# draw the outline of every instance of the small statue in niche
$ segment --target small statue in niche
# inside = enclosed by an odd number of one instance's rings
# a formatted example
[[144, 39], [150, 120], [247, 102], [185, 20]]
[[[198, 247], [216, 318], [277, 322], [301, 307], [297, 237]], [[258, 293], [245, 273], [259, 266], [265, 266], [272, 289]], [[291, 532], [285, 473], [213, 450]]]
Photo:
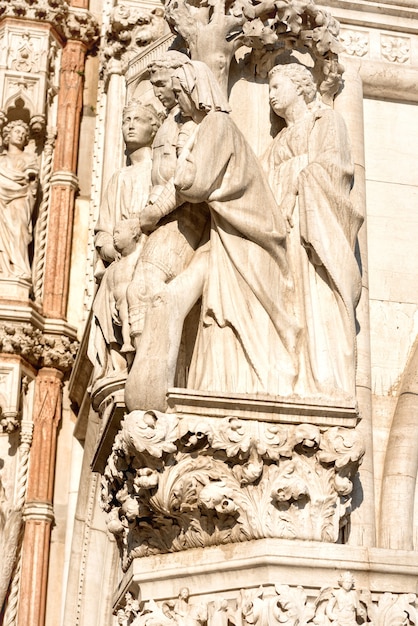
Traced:
[[0, 154], [0, 278], [20, 278], [27, 281], [31, 281], [31, 272], [28, 247], [32, 239], [32, 216], [38, 188], [38, 175], [39, 169], [36, 157], [32, 154], [24, 151], [29, 139], [29, 126], [21, 120], [15, 120], [7, 124], [3, 129], [2, 134], [5, 151]]
[[[127, 361], [120, 349], [124, 343], [127, 352], [128, 343], [120, 335], [118, 328], [119, 324], [114, 323], [114, 307], [110, 307], [109, 292], [106, 275], [110, 264], [121, 259], [121, 254], [116, 248], [114, 238], [114, 227], [123, 220], [136, 219], [139, 228], [138, 216], [147, 202], [151, 187], [151, 170], [152, 166], [151, 149], [152, 142], [162, 120], [162, 116], [151, 103], [145, 104], [137, 100], [129, 102], [123, 112], [122, 129], [130, 164], [115, 173], [109, 182], [101, 204], [95, 230], [95, 245], [98, 257], [96, 264], [96, 277], [105, 283], [98, 289], [93, 306], [94, 317], [89, 346], [89, 357], [94, 366], [93, 377], [93, 389], [95, 383], [104, 377], [117, 375], [126, 371]], [[138, 259], [140, 246], [135, 246], [135, 251], [127, 257], [126, 264], [133, 264], [134, 255]], [[125, 305], [119, 296], [118, 309], [125, 311]]]
[[273, 67], [269, 74], [270, 103], [274, 113], [285, 120], [286, 126], [274, 139], [264, 158], [264, 164], [270, 184], [288, 228], [287, 256], [291, 273], [295, 280], [295, 310], [301, 331], [298, 346], [298, 377], [293, 391], [301, 395], [319, 395], [352, 399], [355, 394], [355, 371], [356, 337], [355, 311], [361, 292], [361, 276], [354, 252], [357, 234], [364, 219], [350, 200], [350, 192], [353, 182], [353, 166], [346, 128], [343, 120], [335, 110], [316, 106], [317, 89], [311, 72], [304, 66], [294, 62]]
[[330, 619], [333, 626], [355, 626], [366, 621], [367, 615], [366, 609], [361, 605], [359, 592], [354, 589], [355, 582], [351, 572], [347, 571], [342, 573], [338, 581], [339, 586], [339, 590], [332, 590], [332, 594], [327, 604], [325, 611], [326, 615]]
[[[174, 72], [173, 84], [183, 116], [195, 121], [195, 129], [187, 141], [178, 159], [173, 181], [155, 202], [145, 207], [140, 219], [143, 230], [155, 227], [163, 216], [173, 212], [184, 200], [198, 206], [205, 202], [210, 210], [211, 235], [209, 244], [198, 249], [186, 270], [167, 285], [146, 320], [144, 333], [125, 387], [127, 410], [153, 408], [164, 410], [167, 387], [172, 385], [173, 368], [170, 359], [175, 361], [184, 317], [203, 292], [202, 314], [189, 374], [188, 388], [221, 392], [290, 394], [296, 374], [294, 355], [297, 331], [292, 320], [292, 302], [287, 293], [293, 289], [285, 252], [286, 224], [278, 209], [261, 166], [244, 137], [228, 114], [230, 107], [211, 71], [203, 62], [189, 62]], [[153, 384], [150, 390], [149, 373], [134, 364], [148, 362], [153, 359]], [[154, 336], [156, 326], [168, 329], [163, 335]], [[149, 332], [145, 327], [149, 318]]]

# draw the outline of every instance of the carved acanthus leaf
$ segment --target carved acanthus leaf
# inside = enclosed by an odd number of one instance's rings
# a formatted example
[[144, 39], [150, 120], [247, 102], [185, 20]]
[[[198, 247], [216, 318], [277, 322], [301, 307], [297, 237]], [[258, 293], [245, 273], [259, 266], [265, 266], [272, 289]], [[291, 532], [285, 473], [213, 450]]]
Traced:
[[113, 59], [122, 62], [125, 68], [130, 58], [137, 53], [139, 49], [148, 45], [160, 38], [164, 33], [166, 27], [163, 15], [164, 13], [163, 9], [159, 8], [148, 10], [136, 8], [121, 4], [113, 8], [111, 13], [109, 27], [105, 35], [104, 45], [102, 54], [103, 58], [103, 72], [108, 72], [110, 63]]
[[[270, 626], [284, 624], [288, 626], [331, 626], [331, 624], [373, 624], [373, 626], [392, 626], [399, 624], [410, 626], [416, 623], [417, 613], [417, 604], [416, 595], [405, 593], [401, 594], [383, 593], [372, 602], [371, 592], [367, 589], [356, 590], [354, 580], [349, 572], [343, 572], [339, 579], [339, 588], [330, 587], [323, 588], [318, 592], [308, 592], [301, 586], [292, 586], [281, 582], [263, 587], [241, 589], [235, 597], [225, 598], [219, 595], [203, 602], [199, 598], [198, 593], [191, 599], [189, 588], [183, 587], [179, 592], [178, 597], [157, 603], [154, 599], [145, 599], [133, 607], [132, 599], [127, 597], [125, 606], [117, 611], [120, 623], [126, 626], [162, 625], [167, 626], [217, 626], [221, 624], [242, 624], [242, 626]], [[351, 582], [343, 588], [340, 582], [344, 579]]]
[[99, 29], [97, 21], [88, 11], [71, 7], [69, 3], [64, 0], [0, 0], [0, 17], [4, 17], [8, 16], [42, 21], [51, 23], [57, 32], [65, 39], [75, 39], [81, 41], [90, 49], [96, 44], [99, 36]]
[[8, 324], [0, 325], [0, 353], [19, 355], [35, 367], [53, 367], [67, 373], [73, 365], [78, 347], [78, 342], [71, 339], [64, 335], [59, 335], [45, 334], [40, 330], [28, 323], [20, 324]]
[[350, 510], [351, 482], [365, 450], [356, 431], [343, 428], [320, 429], [311, 425], [279, 425], [235, 418], [183, 418], [154, 411], [135, 411], [127, 415], [117, 436], [102, 481], [102, 506], [110, 515], [109, 530], [115, 534], [126, 568], [133, 557], [159, 552], [176, 551], [194, 547], [269, 537], [297, 538], [333, 542], [338, 540], [340, 526], [345, 523]]

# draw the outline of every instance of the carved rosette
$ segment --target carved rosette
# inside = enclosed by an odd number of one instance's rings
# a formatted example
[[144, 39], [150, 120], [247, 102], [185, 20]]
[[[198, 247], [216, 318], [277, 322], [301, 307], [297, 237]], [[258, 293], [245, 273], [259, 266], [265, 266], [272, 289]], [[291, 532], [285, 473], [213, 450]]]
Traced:
[[124, 569], [136, 557], [220, 544], [272, 537], [337, 542], [341, 527], [347, 523], [350, 511], [352, 480], [364, 453], [362, 441], [355, 430], [339, 427], [324, 429], [309, 424], [287, 425], [229, 418], [179, 418], [175, 415], [152, 412], [134, 411], [126, 416], [114, 443], [102, 481], [102, 506], [109, 513], [108, 528], [116, 537], [121, 552]]
[[289, 626], [303, 626], [309, 624], [319, 626], [369, 624], [376, 626], [393, 626], [397, 625], [410, 626], [415, 624], [418, 616], [416, 595], [385, 593], [372, 595], [368, 589], [356, 589], [350, 572], [344, 572], [341, 578], [351, 578], [353, 585], [350, 589], [327, 587], [315, 593], [300, 586], [296, 587], [281, 583], [255, 589], [242, 589], [232, 597], [219, 597], [203, 602], [196, 598], [190, 598], [188, 588], [181, 589], [178, 598], [159, 602], [152, 599], [139, 603], [129, 594], [125, 595], [125, 607], [117, 609], [118, 623], [128, 626], [144, 626], [157, 624], [167, 626], [184, 626], [188, 625], [215, 626], [233, 624], [268, 626], [275, 624], [285, 624]]

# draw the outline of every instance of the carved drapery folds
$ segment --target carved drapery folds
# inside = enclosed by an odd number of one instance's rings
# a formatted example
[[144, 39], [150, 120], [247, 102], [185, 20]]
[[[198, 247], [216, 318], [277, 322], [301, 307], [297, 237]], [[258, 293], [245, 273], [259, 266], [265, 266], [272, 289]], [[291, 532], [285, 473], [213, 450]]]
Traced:
[[[127, 413], [115, 441], [103, 475], [102, 505], [109, 515], [108, 528], [116, 537], [125, 571], [136, 557], [263, 538], [278, 538], [335, 542], [347, 539], [354, 477], [364, 454], [363, 442], [354, 427], [358, 416], [355, 401], [356, 334], [355, 311], [361, 291], [361, 277], [354, 250], [363, 214], [349, 199], [354, 175], [345, 122], [332, 107], [332, 100], [341, 83], [337, 21], [311, 3], [212, 3], [207, 8], [185, 1], [165, 3], [165, 17], [177, 38], [157, 59], [151, 47], [147, 75], [143, 58], [135, 81], [131, 71], [129, 89], [142, 97], [127, 104], [123, 113], [123, 134], [129, 158], [127, 167], [117, 170], [103, 194], [95, 229], [96, 277], [101, 281], [93, 307], [93, 328], [89, 354], [93, 364], [92, 401], [104, 420], [103, 438], [97, 447], [101, 465], [111, 446], [106, 433], [115, 432], [111, 406], [124, 394]], [[280, 120], [256, 155], [245, 129], [245, 112], [235, 114], [232, 90], [251, 76], [268, 83], [270, 96], [256, 106], [268, 117], [271, 109]], [[108, 73], [111, 59], [126, 64], [144, 32], [150, 33], [160, 14], [146, 17], [118, 7], [112, 13], [104, 56]], [[129, 257], [117, 239], [136, 222], [135, 264], [117, 282], [122, 289], [116, 306], [106, 279], [123, 271]], [[299, 413], [285, 419], [282, 411], [262, 413], [269, 400], [303, 406], [320, 403], [323, 421]], [[168, 410], [171, 394], [183, 395], [190, 404]], [[228, 621], [226, 607], [219, 607], [219, 618]], [[246, 397], [254, 409], [252, 416], [245, 409]], [[243, 56], [234, 55], [241, 46], [248, 46]], [[141, 193], [133, 190], [141, 177]], [[225, 413], [225, 397], [232, 405]]]
[[109, 513], [108, 528], [116, 537], [126, 568], [133, 557], [267, 537], [292, 538], [333, 542], [338, 540], [341, 529], [348, 521], [352, 480], [364, 453], [362, 443], [354, 430], [339, 428], [322, 429], [308, 424], [284, 425], [242, 420], [232, 417], [223, 419], [179, 418], [175, 415], [136, 411], [127, 415], [117, 436], [103, 478], [102, 505]]
[[157, 602], [152, 599], [140, 602], [134, 599], [131, 593], [126, 594], [123, 607], [117, 610], [118, 623], [124, 626], [149, 626], [157, 624], [161, 626], [235, 626], [242, 625], [271, 626], [275, 624], [285, 624], [289, 626], [355, 626], [361, 624], [372, 624], [376, 626], [413, 626], [418, 616], [418, 606], [415, 594], [396, 594], [392, 593], [372, 594], [370, 590], [365, 588], [357, 589], [352, 574], [347, 571], [340, 575], [338, 588], [330, 587], [322, 588], [318, 593], [300, 586], [296, 587], [282, 583], [250, 589], [242, 589], [231, 596], [202, 601], [195, 597], [191, 597], [191, 591], [186, 587], [181, 588], [177, 598]]

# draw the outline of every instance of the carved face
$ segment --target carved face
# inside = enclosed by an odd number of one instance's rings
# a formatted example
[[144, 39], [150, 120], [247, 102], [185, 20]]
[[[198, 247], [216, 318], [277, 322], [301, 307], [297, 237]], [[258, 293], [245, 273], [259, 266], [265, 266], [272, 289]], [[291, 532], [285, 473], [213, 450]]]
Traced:
[[343, 578], [342, 581], [342, 585], [341, 583], [342, 588], [346, 591], [350, 591], [354, 586], [354, 584], [351, 578]]
[[173, 91], [172, 82], [172, 78], [170, 70], [161, 68], [151, 73], [150, 81], [153, 86], [154, 94], [167, 109], [172, 109], [176, 103], [176, 99]]
[[284, 117], [285, 112], [297, 103], [304, 100], [297, 87], [288, 76], [277, 73], [274, 73], [270, 79], [269, 86], [269, 98], [270, 104], [274, 112], [280, 117]]
[[189, 590], [187, 587], [183, 587], [180, 591], [179, 594], [179, 598], [183, 599], [184, 600], [188, 600], [189, 596]]
[[132, 108], [125, 111], [123, 118], [122, 129], [124, 140], [128, 150], [131, 152], [143, 147], [150, 146], [155, 134], [155, 130], [150, 121], [144, 114], [143, 110]]
[[118, 252], [122, 252], [126, 248], [135, 240], [134, 234], [129, 224], [124, 223], [124, 221], [120, 221], [115, 227], [113, 233], [113, 243], [114, 247]]
[[26, 128], [23, 126], [16, 125], [9, 131], [8, 144], [13, 145], [23, 150], [27, 142], [28, 136]]
[[193, 115], [196, 111], [196, 108], [193, 102], [187, 93], [183, 89], [178, 79], [175, 76], [172, 80], [172, 84], [174, 93], [180, 109], [184, 117], [193, 117]]

